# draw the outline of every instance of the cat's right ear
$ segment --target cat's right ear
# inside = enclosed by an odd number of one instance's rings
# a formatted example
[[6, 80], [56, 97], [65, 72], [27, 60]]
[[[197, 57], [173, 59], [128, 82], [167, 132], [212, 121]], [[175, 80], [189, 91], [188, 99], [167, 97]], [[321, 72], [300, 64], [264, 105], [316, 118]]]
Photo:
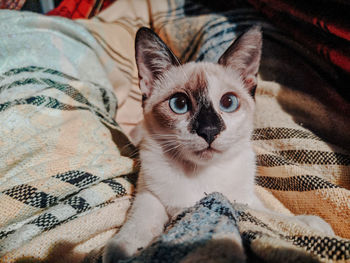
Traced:
[[138, 67], [139, 82], [143, 100], [145, 100], [151, 95], [154, 82], [157, 79], [167, 70], [172, 66], [176, 66], [181, 65], [176, 57], [166, 45], [159, 37], [159, 36], [150, 29], [145, 27], [141, 27], [138, 31], [136, 35], [135, 44], [135, 50], [137, 69]]
[[237, 38], [234, 42], [224, 53], [219, 59], [218, 63], [224, 66], [229, 67], [238, 72], [241, 76], [250, 94], [254, 97], [255, 91], [257, 84], [257, 76], [259, 68], [262, 50], [262, 34], [260, 26], [254, 26], [246, 32]]

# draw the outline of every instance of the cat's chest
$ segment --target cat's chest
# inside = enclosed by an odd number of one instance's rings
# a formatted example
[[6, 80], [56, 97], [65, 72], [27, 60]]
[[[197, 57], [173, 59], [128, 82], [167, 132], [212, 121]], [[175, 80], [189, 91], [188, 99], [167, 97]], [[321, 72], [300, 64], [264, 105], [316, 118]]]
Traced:
[[147, 188], [156, 195], [167, 209], [169, 214], [172, 215], [182, 209], [193, 205], [207, 194], [214, 192], [219, 192], [225, 195], [232, 201], [236, 200], [245, 203], [249, 202], [247, 193], [251, 192], [253, 188], [254, 172], [254, 168], [250, 169], [251, 164], [244, 167], [239, 165], [239, 160], [222, 166], [212, 166], [201, 171], [201, 173], [194, 176], [187, 176], [174, 167], [158, 163], [158, 167], [153, 166], [151, 170], [144, 169], [143, 174]]

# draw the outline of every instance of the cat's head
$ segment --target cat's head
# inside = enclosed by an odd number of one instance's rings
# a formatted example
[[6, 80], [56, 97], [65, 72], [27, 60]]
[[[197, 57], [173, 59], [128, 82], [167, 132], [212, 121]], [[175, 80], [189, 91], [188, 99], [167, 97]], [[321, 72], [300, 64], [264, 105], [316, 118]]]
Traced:
[[254, 27], [241, 36], [226, 50], [217, 63], [191, 62], [182, 65], [162, 40], [150, 29], [142, 28], [137, 32], [135, 46], [140, 88], [142, 93], [145, 125], [148, 132], [161, 146], [165, 153], [181, 160], [185, 160], [197, 164], [204, 164], [227, 155], [239, 154], [241, 147], [245, 147], [249, 141], [252, 131], [254, 107], [255, 106], [254, 95], [257, 83], [257, 74], [261, 57], [262, 39], [260, 28]]

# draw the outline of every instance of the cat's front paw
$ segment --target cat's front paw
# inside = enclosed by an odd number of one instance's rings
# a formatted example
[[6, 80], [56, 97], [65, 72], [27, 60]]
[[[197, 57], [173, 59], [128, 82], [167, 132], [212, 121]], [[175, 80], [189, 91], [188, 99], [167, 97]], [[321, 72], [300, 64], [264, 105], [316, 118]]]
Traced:
[[116, 263], [120, 260], [128, 258], [130, 256], [130, 251], [128, 251], [128, 245], [125, 243], [121, 242], [116, 239], [111, 239], [107, 244], [104, 249], [102, 258], [102, 262], [105, 263]]
[[309, 215], [299, 215], [297, 216], [298, 220], [299, 220], [308, 226], [317, 230], [320, 232], [329, 236], [331, 236], [335, 235], [333, 230], [331, 226], [324, 220], [321, 218], [317, 216]]

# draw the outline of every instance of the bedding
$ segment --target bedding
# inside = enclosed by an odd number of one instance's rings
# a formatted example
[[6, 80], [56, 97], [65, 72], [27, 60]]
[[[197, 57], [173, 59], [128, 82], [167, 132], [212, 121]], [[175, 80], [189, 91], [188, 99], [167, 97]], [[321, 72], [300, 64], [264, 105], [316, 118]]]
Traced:
[[[30, 257], [34, 260], [47, 258], [53, 248], [64, 246], [66, 254], [82, 241], [93, 237], [102, 230], [107, 230], [121, 223], [128, 206], [136, 176], [136, 164], [131, 154], [134, 150], [114, 119], [117, 106], [117, 100], [102, 64], [104, 52], [93, 37], [80, 25], [69, 20], [60, 18], [52, 19], [48, 17], [25, 12], [1, 11], [0, 17], [1, 37], [0, 43], [1, 57], [0, 113], [1, 117], [0, 137], [1, 153], [0, 171], [1, 175], [0, 222], [0, 246], [1, 262], [12, 262]], [[107, 219], [112, 215], [111, 220], [99, 220], [100, 215]]]
[[23, 6], [24, 5], [26, 0], [9, 0], [7, 1], [2, 1], [0, 4], [0, 9], [9, 9], [20, 10]]
[[84, 18], [90, 18], [94, 16], [107, 7], [116, 0], [97, 0], [93, 1], [89, 0], [62, 0], [57, 7], [47, 13], [47, 15], [54, 16], [60, 16], [73, 19]]
[[148, 248], [126, 262], [228, 262], [232, 257], [231, 237], [240, 234], [243, 240], [248, 262], [350, 262], [350, 144], [350, 104], [338, 92], [342, 85], [338, 69], [271, 24], [246, 1], [193, 1], [183, 0], [161, 1], [118, 0], [92, 19], [71, 21], [65, 19], [17, 12], [1, 11], [0, 16], [1, 37], [0, 46], [2, 57], [0, 69], [1, 167], [0, 244], [1, 262], [29, 261], [66, 262], [98, 262], [104, 244], [122, 223], [130, 203], [137, 175], [137, 154], [126, 138], [130, 131], [142, 117], [141, 102], [133, 49], [134, 35], [140, 26], [151, 26], [183, 62], [190, 60], [216, 61], [232, 40], [252, 24], [261, 24], [264, 34], [264, 47], [256, 98], [257, 108], [253, 141], [258, 160], [256, 187], [263, 201], [274, 210], [285, 215], [312, 214], [320, 216], [333, 226], [336, 236], [328, 236], [295, 221], [253, 210], [243, 204], [231, 203], [219, 193], [210, 194], [172, 220], [166, 227], [166, 232]]
[[347, 13], [350, 7], [348, 2], [339, 0], [325, 1], [316, 1], [298, 2], [286, 0], [248, 0], [252, 5], [263, 14], [282, 29], [289, 34], [298, 42], [310, 50], [329, 63], [333, 65], [338, 74], [340, 85], [337, 85], [338, 92], [348, 100], [350, 99], [349, 92], [346, 83], [350, 81], [350, 51], [349, 47], [350, 41], [350, 30]]

